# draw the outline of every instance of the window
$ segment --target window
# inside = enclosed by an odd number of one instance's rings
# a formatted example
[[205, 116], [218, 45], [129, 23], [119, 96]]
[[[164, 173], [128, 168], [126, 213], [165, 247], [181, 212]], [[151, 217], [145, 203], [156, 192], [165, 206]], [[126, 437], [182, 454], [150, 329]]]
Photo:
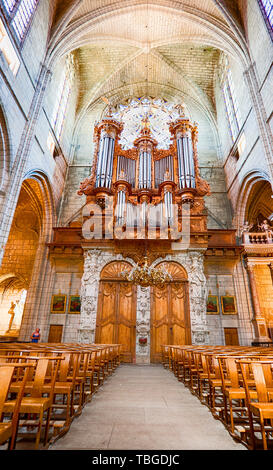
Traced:
[[57, 139], [59, 140], [61, 136], [62, 131], [69, 99], [73, 79], [74, 75], [73, 56], [71, 54], [67, 59], [65, 68], [61, 77], [61, 78], [57, 93], [57, 97], [52, 115], [51, 122], [53, 128]]
[[36, 7], [39, 0], [2, 0], [5, 8], [7, 12], [10, 17], [10, 23], [14, 30], [16, 35], [20, 42], [22, 42], [30, 25], [31, 20]]
[[154, 98], [142, 96], [142, 97], [135, 98], [125, 104], [120, 104], [116, 112], [114, 112], [113, 117], [123, 122], [124, 128], [121, 133], [119, 142], [123, 149], [127, 149], [132, 148], [134, 144], [134, 140], [138, 137], [142, 127], [148, 119], [148, 124], [152, 137], [157, 140], [159, 149], [167, 149], [171, 143], [171, 134], [169, 130], [169, 124], [171, 120], [175, 121], [180, 116], [176, 105], [160, 98]]
[[4, 6], [9, 14], [12, 13], [13, 10], [16, 4], [19, 3], [18, 0], [3, 0], [3, 2]]
[[259, 0], [260, 7], [268, 27], [271, 33], [273, 33], [273, 0]]
[[240, 115], [233, 82], [232, 75], [230, 69], [228, 68], [225, 80], [223, 86], [223, 91], [226, 108], [227, 115], [229, 123], [230, 130], [233, 142], [235, 141], [238, 135], [241, 125], [241, 119]]
[[14, 48], [10, 40], [6, 30], [1, 20], [0, 21], [0, 49], [2, 52], [14, 76], [15, 75], [16, 75], [20, 65], [20, 62], [18, 58]]

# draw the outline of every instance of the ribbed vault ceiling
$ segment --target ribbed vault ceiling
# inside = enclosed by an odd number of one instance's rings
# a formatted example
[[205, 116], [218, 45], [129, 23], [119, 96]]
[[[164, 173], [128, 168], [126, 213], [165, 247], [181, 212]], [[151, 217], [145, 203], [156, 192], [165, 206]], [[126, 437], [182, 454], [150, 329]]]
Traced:
[[186, 105], [194, 100], [212, 120], [215, 116], [214, 95], [214, 87], [221, 51], [233, 54], [240, 53], [240, 36], [243, 32], [240, 10], [236, 1], [196, 0], [179, 1], [167, 0], [125, 0], [121, 1], [105, 0], [63, 0], [57, 2], [52, 30], [50, 47], [51, 55], [63, 55], [69, 51], [73, 51], [78, 65], [77, 69], [79, 88], [77, 107], [77, 116], [79, 121], [89, 108], [100, 101], [102, 109], [106, 106], [100, 97], [105, 96], [116, 102], [120, 98], [146, 94], [152, 96], [159, 95], [164, 98], [169, 96], [180, 101], [182, 95]]

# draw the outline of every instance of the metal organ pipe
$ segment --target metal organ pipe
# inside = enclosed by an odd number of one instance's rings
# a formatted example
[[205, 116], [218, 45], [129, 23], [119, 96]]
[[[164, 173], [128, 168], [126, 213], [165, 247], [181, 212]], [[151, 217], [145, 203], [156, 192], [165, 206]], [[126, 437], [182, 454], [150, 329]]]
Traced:
[[156, 189], [161, 183], [165, 181], [165, 176], [167, 169], [169, 172], [169, 180], [173, 181], [174, 180], [173, 175], [174, 171], [173, 170], [173, 157], [170, 155], [154, 162], [155, 176], [155, 185]]
[[121, 171], [125, 172], [124, 173], [124, 179], [129, 182], [132, 186], [133, 187], [135, 187], [135, 169], [136, 165], [135, 164], [135, 160], [130, 159], [123, 156], [118, 156], [117, 167], [117, 172], [116, 177], [118, 181], [120, 178]]
[[172, 194], [170, 191], [166, 191], [164, 195], [165, 213], [167, 221], [168, 224], [171, 225], [173, 220], [173, 209], [172, 198]]
[[125, 223], [126, 205], [126, 195], [125, 191], [121, 190], [122, 191], [119, 191], [117, 196], [116, 215], [116, 222], [119, 227]]
[[115, 139], [111, 138], [109, 144], [108, 155], [106, 169], [106, 187], [109, 188], [110, 188], [112, 179], [113, 163], [114, 147], [114, 140]]
[[180, 134], [177, 138], [178, 167], [179, 173], [179, 185], [180, 189], [185, 188], [195, 188], [195, 174], [193, 154], [192, 143], [191, 137], [187, 136], [181, 136]]
[[151, 153], [148, 151], [141, 151], [139, 157], [139, 188], [150, 188], [151, 186]]
[[115, 139], [109, 135], [105, 134], [100, 141], [100, 146], [99, 151], [97, 168], [96, 187], [103, 187], [110, 188], [112, 179], [113, 163], [114, 147]]

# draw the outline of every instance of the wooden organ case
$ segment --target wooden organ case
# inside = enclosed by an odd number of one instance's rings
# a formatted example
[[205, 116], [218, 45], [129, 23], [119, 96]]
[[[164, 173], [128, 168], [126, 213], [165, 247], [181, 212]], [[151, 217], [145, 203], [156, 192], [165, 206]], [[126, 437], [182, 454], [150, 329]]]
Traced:
[[[192, 124], [182, 111], [176, 120], [169, 124], [171, 143], [168, 149], [160, 149], [157, 142], [151, 132], [148, 119], [144, 117], [139, 135], [134, 141], [133, 147], [126, 150], [121, 146], [119, 140], [124, 125], [110, 113], [97, 124], [94, 129], [95, 151], [91, 175], [81, 183], [78, 195], [86, 195], [86, 208], [100, 208], [92, 214], [94, 222], [98, 216], [102, 218], [100, 236], [92, 241], [92, 246], [110, 249], [141, 264], [145, 256], [150, 264], [158, 258], [175, 253], [173, 242], [181, 240], [183, 225], [183, 205], [189, 208], [190, 233], [188, 249], [206, 249], [208, 245], [207, 216], [203, 197], [210, 195], [209, 185], [200, 176], [197, 153], [197, 124]], [[151, 362], [160, 361], [160, 345], [175, 342], [190, 344], [191, 340], [188, 282], [186, 276], [173, 277], [173, 285], [160, 290], [156, 286], [151, 288]], [[111, 343], [121, 341], [121, 334], [117, 325], [121, 325], [127, 360], [131, 362], [135, 355], [136, 317], [135, 307], [136, 285], [127, 291], [117, 286], [118, 272], [107, 279], [101, 278], [97, 313], [96, 342], [107, 342]], [[121, 308], [128, 300], [122, 300], [122, 291], [130, 294], [130, 308]], [[172, 272], [174, 263], [165, 263], [165, 267]], [[111, 313], [106, 307], [111, 304]], [[86, 218], [90, 215], [87, 209]]]
[[195, 246], [206, 246], [207, 236], [207, 215], [203, 197], [210, 195], [209, 184], [200, 177], [197, 152], [197, 125], [191, 123], [182, 112], [178, 119], [170, 123], [169, 128], [172, 138], [172, 142], [168, 149], [159, 149], [157, 141], [152, 137], [148, 119], [143, 119], [141, 131], [132, 148], [124, 150], [119, 143], [119, 138], [123, 128], [123, 124], [109, 115], [96, 124], [94, 131], [95, 151], [91, 175], [81, 183], [78, 195], [86, 195], [86, 202], [99, 207], [98, 216], [103, 218], [101, 238], [117, 240], [130, 240], [146, 239], [149, 245], [149, 240], [166, 239], [170, 241], [177, 240], [183, 228], [182, 219], [182, 205], [188, 203], [190, 208], [190, 223], [191, 243]]

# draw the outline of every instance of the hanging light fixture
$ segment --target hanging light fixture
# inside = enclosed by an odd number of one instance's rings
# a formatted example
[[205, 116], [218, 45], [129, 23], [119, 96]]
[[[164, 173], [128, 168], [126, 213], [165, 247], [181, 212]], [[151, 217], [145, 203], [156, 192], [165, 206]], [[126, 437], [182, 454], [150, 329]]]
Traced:
[[133, 267], [131, 271], [125, 271], [121, 272], [121, 276], [127, 281], [133, 284], [142, 286], [143, 287], [154, 286], [159, 287], [163, 287], [165, 283], [172, 281], [172, 277], [165, 268], [160, 268], [152, 267], [148, 266], [148, 259], [146, 255], [144, 258], [144, 263], [140, 264], [137, 264], [137, 266]]

